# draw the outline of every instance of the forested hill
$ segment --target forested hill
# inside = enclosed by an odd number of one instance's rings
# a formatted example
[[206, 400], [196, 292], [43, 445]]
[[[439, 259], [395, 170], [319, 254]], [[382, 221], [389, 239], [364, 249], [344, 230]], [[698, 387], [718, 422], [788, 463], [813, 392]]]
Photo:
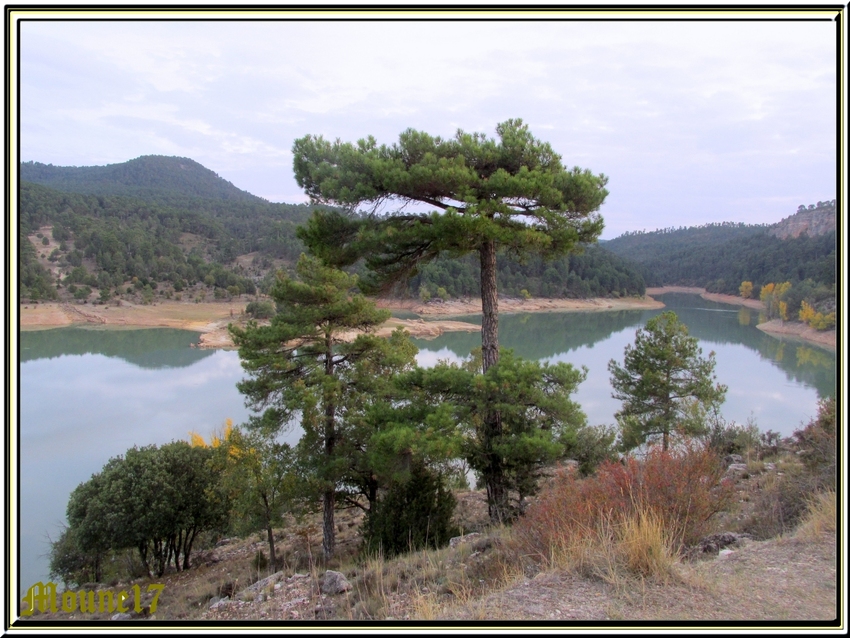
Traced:
[[[225, 297], [266, 289], [276, 269], [290, 267], [305, 248], [294, 233], [316, 206], [272, 203], [241, 190], [191, 159], [147, 155], [125, 163], [99, 167], [58, 167], [34, 162], [22, 163], [19, 218], [21, 240], [20, 263], [21, 297], [31, 300], [74, 297], [84, 301], [106, 300], [118, 296], [149, 302], [158, 296], [189, 298]], [[577, 297], [642, 295], [645, 289], [643, 277], [623, 260], [592, 245], [584, 253], [549, 262], [533, 259], [523, 265], [500, 257], [498, 278], [501, 293], [514, 296]], [[469, 258], [456, 260], [440, 259], [424, 267], [400, 293], [411, 297], [454, 297], [478, 294], [478, 260]]]
[[60, 191], [84, 194], [133, 196], [148, 200], [163, 201], [179, 200], [186, 197], [202, 199], [259, 203], [268, 201], [240, 189], [193, 160], [186, 158], [148, 155], [122, 163], [103, 166], [63, 167], [35, 162], [25, 162], [20, 165], [21, 180], [48, 186]]
[[807, 279], [818, 285], [834, 286], [836, 278], [836, 231], [832, 230], [819, 235], [800, 234], [796, 237], [786, 235], [784, 239], [774, 236], [773, 230], [777, 225], [751, 225], [727, 222], [688, 228], [671, 228], [648, 232], [627, 233], [603, 244], [604, 248], [636, 265], [648, 286], [673, 285], [700, 286], [714, 292], [737, 294], [742, 281], [750, 281], [759, 286], [774, 282], [801, 282]]

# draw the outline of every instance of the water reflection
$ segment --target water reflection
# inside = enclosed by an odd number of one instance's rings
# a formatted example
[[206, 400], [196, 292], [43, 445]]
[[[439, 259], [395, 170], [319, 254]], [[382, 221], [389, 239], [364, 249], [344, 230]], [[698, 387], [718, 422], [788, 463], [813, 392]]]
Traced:
[[52, 358], [68, 355], [100, 354], [108, 357], [119, 358], [142, 368], [154, 369], [187, 367], [213, 354], [212, 350], [190, 348], [190, 344], [198, 341], [198, 332], [165, 328], [145, 329], [105, 329], [73, 326], [40, 331], [25, 331], [20, 333], [20, 359], [22, 363], [39, 359]]

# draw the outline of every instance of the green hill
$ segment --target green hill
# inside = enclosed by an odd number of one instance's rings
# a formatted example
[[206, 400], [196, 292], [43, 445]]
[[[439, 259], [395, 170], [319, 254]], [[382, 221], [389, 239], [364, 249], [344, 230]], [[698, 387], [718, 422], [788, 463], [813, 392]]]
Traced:
[[[21, 165], [20, 212], [22, 298], [39, 299], [74, 296], [78, 299], [94, 299], [94, 288], [104, 300], [116, 295], [148, 300], [158, 295], [171, 296], [190, 294], [193, 298], [251, 293], [270, 284], [274, 270], [293, 264], [304, 248], [294, 231], [312, 212], [316, 206], [272, 203], [241, 190], [191, 159], [146, 155], [126, 163], [95, 167], [59, 167], [30, 161]], [[583, 252], [548, 263], [536, 258], [522, 264], [500, 258], [499, 285], [503, 294], [560, 297], [643, 295], [645, 283], [638, 272], [617, 256], [591, 245]], [[425, 266], [397, 295], [478, 295], [478, 260], [469, 258], [457, 260], [441, 259]]]
[[76, 167], [62, 167], [27, 161], [19, 166], [22, 180], [50, 187], [60, 191], [84, 194], [130, 196], [152, 201], [165, 201], [187, 197], [215, 200], [249, 202], [266, 202], [266, 200], [241, 190], [193, 160], [186, 158], [150, 155], [140, 157], [123, 163], [100, 166]]

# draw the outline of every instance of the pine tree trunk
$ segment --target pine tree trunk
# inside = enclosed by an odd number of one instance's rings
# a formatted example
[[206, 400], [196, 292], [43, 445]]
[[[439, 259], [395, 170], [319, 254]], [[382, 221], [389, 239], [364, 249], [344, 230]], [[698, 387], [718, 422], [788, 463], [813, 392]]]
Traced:
[[[323, 494], [323, 556], [326, 563], [333, 557], [335, 550], [335, 529], [334, 520], [335, 498], [335, 485], [331, 485]], [[324, 398], [325, 408], [325, 433], [324, 431], [326, 460], [329, 464], [333, 456], [335, 444], [335, 408], [332, 397], [326, 394]], [[325, 375], [333, 376], [333, 366], [332, 335], [326, 332], [325, 369]]]
[[[498, 298], [496, 278], [496, 245], [492, 239], [482, 244], [480, 251], [482, 312], [482, 345], [483, 373], [498, 362], [499, 356], [498, 329]], [[488, 500], [488, 509], [491, 521], [495, 524], [499, 524], [508, 519], [508, 502], [501, 457], [493, 451], [493, 441], [502, 435], [501, 414], [496, 410], [491, 410], [485, 415], [482, 440], [488, 460], [484, 476]]]
[[483, 371], [485, 372], [498, 361], [499, 355], [498, 330], [498, 298], [496, 278], [496, 248], [494, 240], [489, 240], [480, 247], [480, 282], [482, 301], [482, 327], [481, 331], [482, 339]]

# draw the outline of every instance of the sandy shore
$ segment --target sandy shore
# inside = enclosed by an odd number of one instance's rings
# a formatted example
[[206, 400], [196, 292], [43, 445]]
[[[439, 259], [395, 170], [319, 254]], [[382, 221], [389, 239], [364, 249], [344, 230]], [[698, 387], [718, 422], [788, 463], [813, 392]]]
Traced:
[[[244, 303], [195, 303], [165, 302], [149, 305], [136, 305], [122, 301], [120, 306], [84, 305], [65, 303], [28, 304], [20, 308], [20, 324], [22, 330], [36, 330], [84, 324], [109, 328], [153, 328], [166, 327], [196, 331], [201, 333], [198, 346], [205, 348], [221, 348], [234, 347], [226, 328], [229, 323], [245, 323]], [[387, 336], [400, 325], [408, 330], [412, 336], [423, 338], [434, 338], [447, 331], [479, 331], [481, 326], [461, 321], [440, 320], [426, 322], [420, 319], [391, 319], [378, 330], [378, 335]]]
[[[167, 327], [201, 332], [198, 346], [205, 348], [223, 348], [234, 347], [226, 329], [229, 323], [244, 323], [245, 302], [219, 303], [196, 303], [168, 301], [149, 305], [137, 305], [122, 301], [120, 306], [86, 305], [55, 302], [23, 305], [19, 311], [21, 330], [36, 330], [84, 324], [113, 328], [146, 328]], [[574, 311], [583, 312], [663, 308], [664, 304], [650, 296], [671, 292], [696, 293], [709, 300], [763, 310], [761, 301], [733, 296], [708, 293], [702, 288], [668, 286], [659, 288], [648, 288], [644, 298], [597, 299], [522, 299], [504, 298], [499, 300], [499, 313]], [[396, 310], [405, 310], [423, 316], [461, 317], [482, 312], [480, 299], [466, 299], [424, 303], [416, 300], [378, 299], [378, 307]], [[481, 326], [468, 322], [445, 319], [429, 320], [392, 318], [377, 331], [380, 336], [387, 336], [400, 325], [413, 336], [426, 339], [438, 337], [445, 332], [458, 331], [478, 332]], [[774, 320], [757, 326], [767, 333], [796, 337], [832, 348], [836, 347], [836, 331], [819, 332], [800, 323]]]
[[836, 348], [836, 330], [818, 331], [800, 322], [783, 322], [779, 320], [772, 320], [757, 325], [757, 328], [767, 333], [795, 337], [826, 346], [832, 349]]
[[[534, 298], [530, 299], [500, 298], [498, 304], [500, 313], [544, 312], [551, 311], [563, 312], [568, 311], [586, 312], [591, 311], [605, 311], [631, 309], [637, 310], [662, 308], [664, 304], [653, 299], [646, 298], [628, 298], [610, 299], [606, 298], [580, 299], [556, 299]], [[405, 310], [424, 316], [460, 316], [481, 313], [481, 300], [476, 298], [464, 298], [450, 301], [423, 303], [417, 300], [379, 299], [377, 303], [378, 307], [396, 310]]]
[[763, 310], [764, 306], [760, 300], [756, 299], [744, 299], [738, 296], [714, 293], [707, 292], [704, 288], [696, 287], [674, 286], [663, 286], [665, 287], [646, 288], [646, 295], [651, 296], [674, 292], [698, 294], [704, 299], [726, 304], [744, 306], [754, 309]]

